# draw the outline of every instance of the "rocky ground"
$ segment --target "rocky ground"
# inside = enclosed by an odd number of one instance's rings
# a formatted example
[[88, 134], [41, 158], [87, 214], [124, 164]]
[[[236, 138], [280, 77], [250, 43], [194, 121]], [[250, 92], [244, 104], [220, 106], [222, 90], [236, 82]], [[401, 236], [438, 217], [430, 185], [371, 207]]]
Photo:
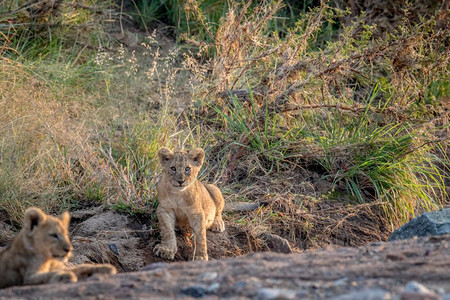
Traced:
[[169, 298], [184, 299], [200, 298], [209, 299], [227, 298], [232, 299], [450, 299], [450, 235], [443, 235], [389, 242], [379, 242], [356, 248], [344, 247], [289, 254], [263, 253], [256, 253], [246, 256], [202, 262], [181, 262], [171, 263], [157, 262], [143, 267], [141, 271], [123, 273], [109, 277], [94, 277], [80, 283], [17, 287], [0, 290], [0, 299], [60, 299], [64, 298], [99, 299], [165, 299]]

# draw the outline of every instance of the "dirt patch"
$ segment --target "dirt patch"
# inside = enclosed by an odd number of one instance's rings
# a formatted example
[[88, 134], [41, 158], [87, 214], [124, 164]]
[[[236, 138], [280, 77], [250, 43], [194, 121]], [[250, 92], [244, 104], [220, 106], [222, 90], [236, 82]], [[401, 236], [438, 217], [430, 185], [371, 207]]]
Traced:
[[136, 231], [130, 228], [130, 221], [128, 216], [124, 215], [98, 207], [75, 212], [72, 225], [71, 233], [74, 249], [72, 263], [77, 264], [88, 262], [97, 263], [111, 263], [120, 271], [132, 271], [137, 270], [147, 263], [145, 259], [144, 249], [141, 245], [141, 239], [136, 235]]
[[[224, 218], [226, 229], [222, 234], [207, 231], [208, 253], [211, 260], [240, 256], [248, 253], [265, 251], [281, 253], [301, 252], [306, 249], [319, 249], [330, 245], [349, 246], [359, 246], [371, 241], [386, 240], [390, 231], [384, 219], [374, 212], [376, 205], [347, 205], [334, 201], [320, 201], [304, 196], [300, 202], [297, 195], [287, 194], [264, 198], [265, 206], [253, 211], [225, 213]], [[76, 264], [88, 262], [97, 263], [111, 263], [121, 272], [136, 271], [149, 264], [157, 262], [169, 262], [155, 256], [152, 250], [160, 241], [159, 233], [149, 216], [130, 216], [98, 207], [73, 212], [71, 233], [74, 249], [72, 263]], [[184, 230], [176, 230], [178, 249], [174, 261], [191, 261], [194, 250], [192, 232]]]
[[[257, 186], [251, 186], [248, 190], [258, 202], [265, 204], [258, 209], [244, 212], [224, 212], [226, 230], [221, 233], [207, 232], [208, 254], [211, 260], [240, 256], [250, 253], [266, 251], [280, 253], [302, 252], [307, 249], [319, 249], [330, 245], [347, 246], [358, 246], [375, 241], [386, 240], [391, 230], [382, 215], [381, 207], [376, 204], [350, 205], [342, 201], [319, 198], [333, 186], [314, 172], [304, 173], [297, 172], [294, 180], [297, 184], [285, 185], [280, 181], [263, 184], [259, 182]], [[130, 215], [116, 212], [104, 207], [91, 207], [71, 212], [71, 237], [74, 247], [71, 263], [75, 264], [86, 263], [111, 263], [121, 272], [137, 271], [146, 265], [157, 262], [169, 262], [155, 256], [152, 250], [161, 241], [157, 225], [151, 215]], [[178, 249], [174, 261], [192, 261], [194, 246], [191, 232], [183, 230], [176, 230]], [[8, 217], [4, 216], [0, 223], [0, 247], [7, 245], [15, 235], [13, 228], [6, 223]], [[268, 194], [264, 187], [269, 186], [277, 194]], [[234, 200], [232, 195], [227, 197], [229, 202]]]
[[11, 225], [8, 224], [8, 219], [5, 213], [0, 211], [0, 250], [4, 247], [14, 238], [15, 234], [15, 233]]

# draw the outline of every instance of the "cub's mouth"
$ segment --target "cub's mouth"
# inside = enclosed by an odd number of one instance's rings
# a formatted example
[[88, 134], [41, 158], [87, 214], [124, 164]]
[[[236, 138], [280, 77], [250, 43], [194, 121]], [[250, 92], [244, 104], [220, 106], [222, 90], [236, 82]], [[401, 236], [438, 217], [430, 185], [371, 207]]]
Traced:
[[56, 259], [66, 259], [70, 258], [70, 257], [72, 254], [72, 252], [70, 251], [66, 252], [54, 253], [52, 253], [52, 257]]
[[181, 188], [185, 187], [189, 185], [189, 182], [185, 181], [181, 182], [173, 180], [172, 179], [172, 183], [173, 187], [177, 188]]
[[63, 259], [69, 256], [69, 254], [67, 253], [65, 254], [55, 254], [51, 255], [54, 257], [52, 258], [59, 259]]
[[189, 185], [173, 185], [174, 188], [180, 191], [181, 191], [185, 190], [188, 186]]
[[174, 181], [176, 182], [172, 182], [173, 187], [178, 190], [182, 191], [189, 187], [190, 186], [191, 186], [194, 181], [188, 182], [190, 181], [185, 181], [181, 183]]

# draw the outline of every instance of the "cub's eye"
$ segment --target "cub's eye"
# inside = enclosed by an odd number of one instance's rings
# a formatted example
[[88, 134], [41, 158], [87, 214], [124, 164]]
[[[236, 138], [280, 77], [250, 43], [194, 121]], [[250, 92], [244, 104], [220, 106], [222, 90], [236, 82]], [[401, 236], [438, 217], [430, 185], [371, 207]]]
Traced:
[[191, 168], [190, 167], [186, 167], [185, 169], [185, 173], [189, 174], [191, 172]]
[[170, 168], [172, 172], [176, 172], [176, 167], [173, 166]]
[[59, 238], [58, 234], [50, 234], [50, 236], [58, 240]]

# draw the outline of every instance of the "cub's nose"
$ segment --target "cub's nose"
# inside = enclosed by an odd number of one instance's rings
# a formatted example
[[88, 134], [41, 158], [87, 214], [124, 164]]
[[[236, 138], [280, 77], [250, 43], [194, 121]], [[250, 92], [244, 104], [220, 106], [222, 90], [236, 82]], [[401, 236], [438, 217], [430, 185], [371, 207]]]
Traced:
[[177, 180], [177, 182], [178, 182], [180, 186], [184, 183], [184, 180]]
[[73, 247], [72, 249], [72, 246], [66, 246], [62, 248], [64, 249], [63, 250], [67, 253], [71, 251], [72, 251]]

